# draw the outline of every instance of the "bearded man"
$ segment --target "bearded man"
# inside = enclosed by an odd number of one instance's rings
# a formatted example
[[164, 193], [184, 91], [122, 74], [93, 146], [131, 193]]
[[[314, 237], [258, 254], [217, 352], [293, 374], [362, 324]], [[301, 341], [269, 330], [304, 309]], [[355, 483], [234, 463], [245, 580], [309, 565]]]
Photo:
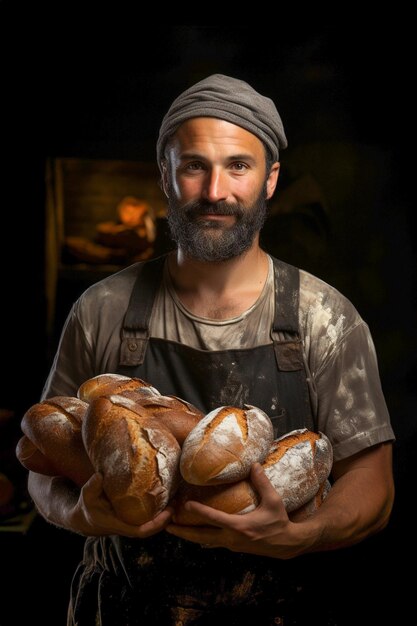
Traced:
[[[176, 98], [162, 122], [156, 152], [168, 205], [168, 222], [177, 249], [160, 258], [133, 265], [90, 287], [75, 303], [67, 319], [56, 356], [42, 396], [74, 395], [85, 380], [102, 373], [118, 373], [147, 380], [163, 394], [179, 396], [206, 412], [220, 406], [252, 404], [264, 410], [271, 419], [276, 437], [299, 427], [324, 432], [333, 444], [332, 488], [322, 506], [307, 520], [291, 522], [283, 504], [258, 463], [253, 466], [250, 478], [260, 500], [258, 508], [244, 515], [231, 515], [192, 501], [186, 506], [207, 521], [204, 527], [174, 525], [171, 505], [143, 526], [128, 525], [117, 518], [102, 489], [102, 477], [95, 473], [80, 491], [66, 479], [30, 473], [29, 490], [41, 514], [52, 523], [87, 537], [83, 559], [73, 579], [68, 625], [196, 624], [300, 624], [304, 592], [296, 574], [299, 555], [352, 545], [385, 527], [393, 504], [391, 450], [394, 437], [379, 378], [376, 357], [369, 329], [351, 303], [331, 286], [311, 275], [270, 256], [260, 247], [259, 234], [265, 220], [267, 203], [275, 191], [279, 173], [279, 153], [287, 144], [282, 122], [274, 103], [241, 80], [217, 74], [198, 82]], [[329, 623], [320, 607], [320, 624]]]

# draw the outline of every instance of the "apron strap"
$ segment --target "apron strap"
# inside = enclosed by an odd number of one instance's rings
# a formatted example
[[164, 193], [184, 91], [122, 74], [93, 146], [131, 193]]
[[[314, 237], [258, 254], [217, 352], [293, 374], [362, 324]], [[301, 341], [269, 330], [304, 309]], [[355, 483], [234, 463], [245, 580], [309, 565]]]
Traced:
[[314, 431], [314, 420], [307, 381], [307, 373], [304, 361], [303, 350], [299, 327], [299, 306], [300, 274], [299, 269], [280, 260], [272, 257], [274, 265], [275, 291], [275, 309], [272, 336], [276, 364], [280, 374], [281, 391], [286, 399], [286, 403], [290, 409], [290, 414], [283, 414], [281, 428], [285, 432], [294, 429], [294, 423]]
[[138, 265], [138, 275], [133, 287], [127, 311], [125, 316], [121, 333], [121, 343], [120, 366], [137, 366], [142, 364], [144, 360], [149, 336], [149, 325], [154, 301], [162, 280], [163, 272], [163, 267], [165, 260], [166, 254], [153, 260]]
[[273, 325], [273, 330], [298, 334], [299, 330], [299, 287], [300, 281], [298, 268], [273, 257], [272, 257], [274, 268], [275, 292], [275, 311]]
[[[274, 266], [275, 294], [275, 309], [273, 326], [272, 331], [272, 337], [277, 366], [280, 371], [298, 371], [304, 369], [304, 365], [302, 347], [299, 330], [299, 287], [300, 281], [298, 268], [272, 257]], [[283, 340], [279, 340], [276, 334], [280, 332], [291, 336], [287, 339]]]

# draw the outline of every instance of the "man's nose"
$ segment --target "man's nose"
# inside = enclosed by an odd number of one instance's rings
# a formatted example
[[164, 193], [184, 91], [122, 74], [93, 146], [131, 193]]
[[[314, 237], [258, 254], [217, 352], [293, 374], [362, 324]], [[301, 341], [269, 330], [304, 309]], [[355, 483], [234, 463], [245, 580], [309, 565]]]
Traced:
[[203, 190], [203, 198], [210, 202], [226, 201], [229, 194], [229, 189], [227, 179], [227, 174], [221, 170], [213, 169], [213, 170], [208, 171]]

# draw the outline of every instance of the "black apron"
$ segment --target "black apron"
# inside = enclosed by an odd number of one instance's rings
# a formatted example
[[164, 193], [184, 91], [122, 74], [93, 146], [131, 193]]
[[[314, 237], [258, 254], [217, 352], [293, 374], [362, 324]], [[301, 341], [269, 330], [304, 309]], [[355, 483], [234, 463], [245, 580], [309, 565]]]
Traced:
[[[163, 532], [144, 540], [117, 537], [87, 538], [83, 560], [74, 576], [68, 623], [74, 626], [106, 626], [214, 624], [264, 625], [301, 623], [292, 617], [300, 599], [300, 578], [295, 579], [293, 562], [232, 552], [226, 549], [208, 549]], [[273, 344], [243, 350], [211, 351], [198, 350], [175, 342], [149, 337], [149, 324], [154, 300], [162, 281], [164, 256], [138, 266], [139, 274], [133, 289], [122, 332], [119, 373], [144, 379], [166, 395], [175, 395], [192, 403], [205, 413], [222, 405], [242, 406], [247, 403], [261, 408], [270, 416], [276, 437], [296, 428], [314, 428], [298, 325], [299, 270], [274, 258], [275, 298], [275, 312], [272, 331]], [[278, 335], [287, 339], [277, 341]]]

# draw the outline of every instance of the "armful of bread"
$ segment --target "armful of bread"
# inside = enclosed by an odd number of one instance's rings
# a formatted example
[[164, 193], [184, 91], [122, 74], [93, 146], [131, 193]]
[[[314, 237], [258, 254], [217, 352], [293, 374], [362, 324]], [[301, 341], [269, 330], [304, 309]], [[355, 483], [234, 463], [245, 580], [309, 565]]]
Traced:
[[[272, 485], [283, 499], [284, 505], [292, 521], [300, 521], [313, 513], [320, 505], [326, 496], [330, 485], [328, 481], [333, 461], [332, 446], [327, 437], [321, 433], [315, 433], [306, 429], [292, 431], [272, 443], [268, 454], [261, 464]], [[244, 514], [256, 508], [259, 502], [258, 496], [249, 480], [245, 479], [231, 484], [215, 486], [193, 486], [183, 483], [178, 493], [173, 521], [178, 524], [191, 525], [206, 524], [196, 514], [186, 510], [184, 505], [189, 500], [194, 500], [227, 513]]]
[[273, 442], [273, 426], [268, 416], [257, 407], [246, 405], [242, 408], [222, 406], [206, 415], [185, 400], [174, 396], [163, 396], [150, 384], [140, 379], [113, 374], [102, 374], [87, 380], [80, 386], [76, 397], [54, 397], [34, 405], [25, 414], [22, 420], [23, 436], [18, 443], [16, 453], [19, 460], [29, 470], [51, 476], [60, 475], [68, 478], [80, 488], [95, 473], [101, 473], [103, 480], [103, 490], [116, 514], [124, 524], [141, 525], [155, 518], [175, 498], [175, 522], [181, 524], [200, 524], [199, 520], [183, 507], [188, 500], [196, 500], [225, 512], [243, 514], [255, 508], [259, 497], [248, 479], [253, 462], [260, 462], [272, 484], [281, 496], [289, 514], [298, 519], [311, 514], [321, 503], [326, 494], [324, 487], [332, 466], [332, 448], [327, 436], [304, 429], [293, 431]]

